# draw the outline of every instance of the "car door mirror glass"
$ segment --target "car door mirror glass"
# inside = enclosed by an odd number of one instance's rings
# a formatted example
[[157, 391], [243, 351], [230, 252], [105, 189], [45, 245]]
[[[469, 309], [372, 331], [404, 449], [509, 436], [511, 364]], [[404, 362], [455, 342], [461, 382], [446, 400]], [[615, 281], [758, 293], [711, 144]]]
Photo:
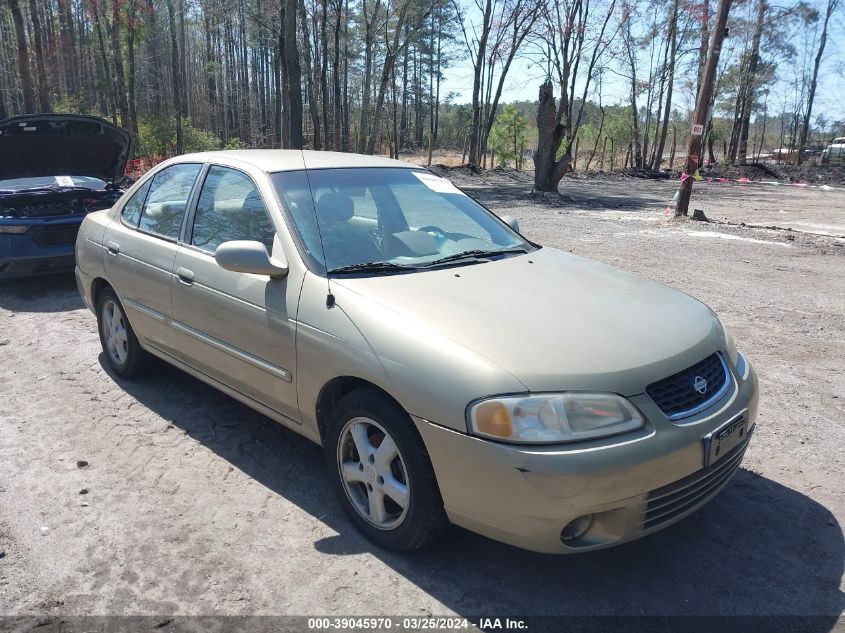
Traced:
[[277, 257], [271, 257], [268, 253], [266, 247], [261, 242], [246, 240], [237, 240], [224, 243], [217, 247], [214, 256], [219, 266], [229, 271], [262, 275], [277, 278], [286, 276], [288, 272], [287, 262]]

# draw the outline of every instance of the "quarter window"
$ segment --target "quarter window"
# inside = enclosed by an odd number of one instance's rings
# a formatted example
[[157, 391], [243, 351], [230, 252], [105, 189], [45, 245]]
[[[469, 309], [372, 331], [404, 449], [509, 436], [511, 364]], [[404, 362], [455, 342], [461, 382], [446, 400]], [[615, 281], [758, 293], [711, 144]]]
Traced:
[[242, 172], [224, 167], [212, 166], [207, 173], [197, 205], [191, 239], [191, 245], [213, 253], [220, 244], [234, 240], [248, 240], [261, 242], [267, 248], [268, 252], [272, 252], [275, 229], [267, 213], [266, 207], [253, 181]]
[[177, 164], [165, 169], [154, 176], [140, 218], [139, 229], [171, 239], [178, 239], [190, 194], [195, 180], [201, 168], [201, 164]]

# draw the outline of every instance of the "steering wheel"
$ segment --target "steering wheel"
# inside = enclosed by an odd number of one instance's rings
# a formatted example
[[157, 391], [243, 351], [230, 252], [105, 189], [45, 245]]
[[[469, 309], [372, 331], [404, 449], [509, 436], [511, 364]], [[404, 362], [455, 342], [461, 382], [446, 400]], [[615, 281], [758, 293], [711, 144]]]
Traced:
[[417, 230], [424, 232], [430, 233], [434, 233], [438, 238], [446, 238], [447, 236], [445, 231], [439, 227], [432, 225], [428, 225], [421, 227]]

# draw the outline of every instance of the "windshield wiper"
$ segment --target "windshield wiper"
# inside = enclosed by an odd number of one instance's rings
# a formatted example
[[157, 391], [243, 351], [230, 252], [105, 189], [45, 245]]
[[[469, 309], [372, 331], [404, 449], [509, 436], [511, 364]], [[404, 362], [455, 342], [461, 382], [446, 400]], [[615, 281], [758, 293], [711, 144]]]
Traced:
[[421, 265], [421, 267], [431, 267], [446, 263], [455, 262], [466, 260], [482, 260], [491, 257], [505, 254], [524, 253], [528, 252], [525, 248], [521, 247], [490, 251], [488, 250], [474, 249], [446, 256]]
[[332, 269], [327, 272], [330, 274], [341, 274], [365, 272], [394, 272], [414, 270], [414, 267], [400, 265], [388, 262], [367, 262], [365, 263], [353, 264]]

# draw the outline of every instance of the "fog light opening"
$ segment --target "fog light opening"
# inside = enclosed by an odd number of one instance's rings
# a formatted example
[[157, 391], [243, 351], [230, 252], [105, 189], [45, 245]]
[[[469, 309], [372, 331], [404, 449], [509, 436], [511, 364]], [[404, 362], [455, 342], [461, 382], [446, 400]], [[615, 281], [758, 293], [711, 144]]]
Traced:
[[574, 541], [583, 536], [591, 527], [593, 520], [593, 515], [589, 514], [577, 518], [567, 524], [561, 532], [561, 540], [565, 543], [569, 543]]

